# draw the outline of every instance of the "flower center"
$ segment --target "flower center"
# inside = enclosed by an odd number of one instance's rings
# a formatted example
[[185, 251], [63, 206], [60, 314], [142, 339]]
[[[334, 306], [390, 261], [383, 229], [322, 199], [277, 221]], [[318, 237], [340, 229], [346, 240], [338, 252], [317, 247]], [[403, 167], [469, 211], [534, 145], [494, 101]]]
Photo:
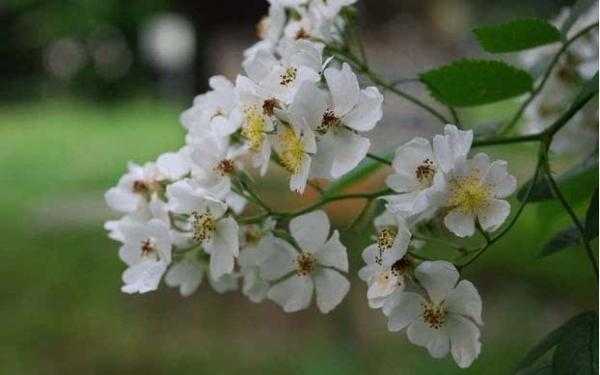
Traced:
[[269, 98], [264, 101], [263, 104], [262, 108], [265, 115], [272, 116], [274, 115], [274, 109], [277, 108], [281, 108], [280, 102], [275, 98]]
[[475, 214], [487, 205], [491, 196], [491, 191], [489, 186], [482, 181], [475, 173], [470, 176], [455, 178], [450, 181], [450, 189], [449, 206], [458, 208], [460, 210], [464, 213], [471, 214]]
[[155, 246], [152, 240], [148, 238], [148, 239], [142, 241], [141, 244], [141, 256], [144, 257], [153, 257], [158, 258], [158, 255], [157, 255]]
[[265, 129], [266, 127], [264, 115], [258, 111], [255, 107], [250, 107], [245, 110], [245, 123], [242, 129], [241, 133], [243, 137], [247, 138], [251, 149], [254, 151], [259, 151], [262, 146], [263, 142], [265, 138]]
[[293, 67], [290, 67], [286, 69], [286, 71], [279, 77], [281, 78], [280, 85], [284, 86], [288, 86], [295, 81], [295, 80], [297, 76], [297, 68]]
[[296, 271], [297, 275], [301, 276], [305, 276], [310, 274], [314, 270], [316, 263], [315, 257], [311, 254], [306, 252], [302, 252], [297, 256], [296, 261]]
[[310, 35], [307, 30], [306, 30], [302, 27], [296, 32], [295, 39], [298, 40], [302, 39], [306, 39], [310, 38]]
[[280, 154], [281, 163], [288, 172], [295, 174], [299, 171], [305, 156], [305, 149], [301, 137], [292, 129], [286, 126], [279, 135], [283, 150], [282, 150]]
[[392, 265], [391, 270], [392, 274], [396, 276], [400, 276], [407, 272], [410, 268], [412, 264], [410, 260], [405, 257], [403, 257], [397, 261]]
[[340, 126], [342, 121], [338, 118], [332, 110], [327, 110], [323, 115], [321, 123], [317, 126], [316, 131], [321, 134], [326, 134], [330, 129], [334, 129]]
[[233, 161], [230, 159], [223, 159], [214, 168], [216, 172], [222, 176], [230, 175], [234, 172], [235, 168]]
[[440, 305], [436, 305], [432, 303], [428, 303], [423, 305], [423, 311], [421, 316], [424, 322], [432, 328], [437, 329], [442, 327], [446, 321], [447, 315], [447, 309], [443, 301]]
[[418, 181], [422, 186], [427, 187], [431, 186], [433, 184], [433, 180], [435, 173], [435, 166], [432, 160], [426, 158], [415, 170], [415, 175]]
[[260, 240], [262, 238], [263, 234], [260, 227], [257, 225], [247, 225], [244, 231], [244, 238], [246, 243], [249, 244], [257, 244]]
[[397, 233], [396, 228], [392, 227], [387, 227], [380, 230], [377, 234], [377, 240], [376, 240], [378, 251], [379, 249], [379, 255], [375, 259], [376, 264], [382, 264], [383, 260], [383, 253], [388, 250], [393, 246]]
[[215, 220], [211, 214], [207, 213], [202, 213], [192, 212], [193, 239], [198, 242], [202, 242], [207, 240], [211, 238], [216, 229], [216, 225]]

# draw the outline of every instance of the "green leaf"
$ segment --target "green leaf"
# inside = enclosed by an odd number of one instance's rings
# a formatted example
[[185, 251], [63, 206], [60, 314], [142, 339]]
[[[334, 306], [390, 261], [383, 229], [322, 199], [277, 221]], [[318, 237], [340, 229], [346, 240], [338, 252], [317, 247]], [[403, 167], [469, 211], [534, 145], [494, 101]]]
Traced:
[[420, 79], [428, 88], [432, 96], [444, 104], [456, 107], [464, 107], [481, 105], [496, 102], [523, 94], [532, 90], [533, 80], [528, 73], [503, 62], [491, 60], [476, 60], [465, 59], [456, 61], [451, 64], [421, 74]]
[[553, 356], [553, 374], [558, 375], [579, 375], [598, 374], [598, 315], [594, 312], [589, 312], [580, 315], [569, 322], [569, 329], [564, 332]]
[[549, 242], [545, 244], [539, 257], [545, 257], [553, 254], [560, 251], [578, 244], [579, 238], [579, 233], [577, 228], [573, 226], [557, 233]]
[[598, 212], [599, 204], [598, 189], [597, 187], [592, 197], [586, 214], [585, 231], [585, 237], [586, 241], [590, 241], [597, 237], [598, 237], [599, 219], [599, 210]]
[[[598, 150], [596, 150], [580, 163], [571, 168], [559, 176], [556, 180], [559, 187], [566, 185], [576, 184], [580, 180], [586, 176], [590, 171], [597, 171], [598, 167]], [[551, 187], [543, 176], [539, 176], [531, 192], [529, 199], [530, 202], [536, 202], [548, 200], [554, 198]], [[520, 188], [517, 194], [517, 198], [521, 201], [524, 199], [529, 187], [531, 180]]]
[[[517, 370], [523, 370], [531, 366], [545, 354], [553, 348], [563, 343], [563, 338], [568, 337], [569, 332], [580, 325], [587, 325], [591, 321], [595, 320], [596, 324], [596, 329], [593, 331], [594, 335], [597, 331], [597, 323], [598, 317], [596, 312], [592, 311], [588, 311], [580, 314], [572, 318], [564, 324], [551, 332], [530, 350], [517, 366]], [[545, 369], [547, 367], [542, 365], [541, 369]], [[596, 342], [596, 352], [597, 354], [597, 339]], [[597, 367], [597, 356], [596, 358], [596, 369]]]
[[560, 31], [553, 25], [543, 20], [532, 18], [516, 20], [501, 24], [479, 27], [473, 31], [484, 50], [493, 53], [502, 53], [519, 51], [536, 47], [560, 41], [561, 37]]

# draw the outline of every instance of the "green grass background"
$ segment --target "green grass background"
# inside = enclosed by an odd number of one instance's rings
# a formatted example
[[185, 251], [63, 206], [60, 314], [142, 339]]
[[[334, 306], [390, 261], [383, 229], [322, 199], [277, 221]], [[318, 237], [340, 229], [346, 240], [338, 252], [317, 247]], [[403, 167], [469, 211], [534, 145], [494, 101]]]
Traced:
[[[103, 203], [103, 192], [116, 182], [129, 160], [143, 162], [180, 145], [184, 134], [177, 121], [181, 106], [148, 100], [103, 107], [72, 100], [57, 100], [0, 107], [0, 270], [3, 279], [0, 285], [0, 374], [130, 373], [151, 374], [175, 373], [184, 374], [508, 374], [531, 345], [578, 311], [596, 308], [597, 292], [591, 270], [581, 249], [573, 248], [544, 259], [536, 259], [544, 242], [569, 223], [555, 202], [530, 205], [515, 229], [462, 275], [478, 285], [484, 302], [483, 352], [469, 370], [459, 370], [450, 359], [433, 360], [424, 349], [409, 345], [404, 334], [388, 333], [382, 314], [367, 307], [365, 285], [354, 276], [350, 294], [340, 306], [329, 315], [321, 315], [315, 309], [288, 315], [269, 302], [255, 305], [237, 293], [217, 295], [205, 285], [191, 297], [183, 300], [174, 289], [163, 287], [156, 293], [136, 297], [120, 294], [120, 274], [124, 268], [117, 256], [118, 245], [107, 238], [101, 224], [112, 216]], [[536, 153], [530, 145], [488, 149], [494, 156], [509, 159], [511, 169], [523, 184], [529, 175]], [[567, 189], [567, 194], [582, 213], [598, 178], [596, 171]], [[266, 184], [263, 193], [285, 205], [296, 205], [279, 178]], [[355, 210], [356, 202], [336, 205], [330, 209], [337, 227], [349, 221], [347, 212]], [[366, 238], [351, 233], [345, 236], [350, 253], [356, 259]], [[435, 248], [430, 250], [447, 255], [448, 249]], [[360, 265], [355, 261], [352, 270], [353, 276]], [[380, 177], [370, 182], [374, 188]]]

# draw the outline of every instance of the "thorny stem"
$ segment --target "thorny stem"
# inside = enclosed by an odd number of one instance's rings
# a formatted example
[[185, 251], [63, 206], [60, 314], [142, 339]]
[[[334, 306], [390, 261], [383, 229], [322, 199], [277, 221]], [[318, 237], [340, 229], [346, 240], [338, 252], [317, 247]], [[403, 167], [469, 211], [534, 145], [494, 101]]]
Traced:
[[542, 79], [529, 96], [521, 105], [516, 113], [508, 124], [499, 131], [500, 134], [507, 134], [516, 124], [522, 116], [525, 110], [528, 106], [537, 96], [542, 90], [549, 78], [554, 68], [560, 59], [561, 56], [567, 51], [569, 46], [575, 41], [593, 29], [599, 26], [597, 22], [586, 27], [576, 34], [562, 45], [561, 49], [557, 52], [545, 71]]

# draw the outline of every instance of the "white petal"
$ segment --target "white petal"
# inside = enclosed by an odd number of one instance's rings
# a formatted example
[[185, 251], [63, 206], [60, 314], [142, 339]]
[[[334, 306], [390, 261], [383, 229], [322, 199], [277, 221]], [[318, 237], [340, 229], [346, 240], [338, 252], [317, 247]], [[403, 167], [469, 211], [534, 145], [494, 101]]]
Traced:
[[436, 329], [427, 326], [420, 318], [409, 325], [407, 332], [408, 339], [414, 344], [427, 348], [430, 355], [435, 358], [442, 358], [446, 356], [450, 350], [450, 340], [444, 328]]
[[431, 300], [437, 304], [444, 300], [452, 289], [454, 289], [459, 278], [459, 273], [453, 264], [445, 261], [423, 261], [415, 270], [415, 276], [420, 283], [426, 290]]
[[291, 234], [303, 251], [314, 253], [321, 249], [325, 243], [329, 234], [330, 226], [329, 220], [326, 213], [321, 210], [317, 210], [310, 213], [299, 216], [291, 220], [289, 226]]
[[158, 168], [161, 174], [165, 175], [168, 179], [172, 180], [176, 180], [182, 178], [185, 174], [189, 173], [190, 167], [189, 163], [185, 159], [179, 152], [175, 153], [170, 152], [160, 155], [156, 162]]
[[120, 187], [114, 187], [105, 192], [105, 199], [107, 203], [110, 208], [116, 211], [123, 212], [132, 212], [136, 210], [143, 201], [143, 197], [140, 195], [126, 190]]
[[324, 75], [329, 89], [331, 93], [333, 103], [336, 116], [341, 117], [347, 113], [357, 104], [359, 97], [359, 90], [360, 90], [357, 78], [350, 67], [347, 63], [343, 63], [342, 69], [329, 68], [324, 71]]
[[339, 232], [335, 230], [329, 240], [324, 245], [315, 255], [318, 261], [321, 265], [336, 268], [344, 272], [348, 272], [348, 260], [346, 248], [339, 240]]
[[389, 175], [386, 179], [386, 185], [390, 188], [397, 192], [401, 193], [414, 191], [419, 189], [420, 185], [415, 177], [414, 173], [409, 174], [403, 171], [403, 172], [393, 174]]
[[492, 232], [498, 229], [504, 222], [510, 214], [510, 205], [507, 201], [498, 199], [491, 199], [488, 203], [478, 214], [478, 219], [483, 229], [489, 232]]
[[344, 299], [350, 288], [350, 283], [346, 278], [337, 271], [325, 268], [321, 268], [316, 271], [313, 276], [316, 290], [316, 300], [319, 310], [323, 313], [328, 313], [333, 309]]
[[260, 273], [263, 278], [267, 280], [275, 280], [292, 272], [295, 268], [295, 262], [298, 255], [297, 251], [287, 242], [279, 238], [273, 238], [271, 241], [264, 243], [262, 250], [266, 253], [264, 263], [260, 267]]
[[462, 368], [468, 368], [481, 352], [481, 344], [479, 340], [480, 334], [479, 328], [469, 320], [457, 315], [450, 315], [448, 318], [447, 329], [450, 336], [451, 348], [451, 352], [454, 359], [458, 366]]
[[314, 129], [321, 124], [322, 119], [327, 107], [327, 95], [323, 90], [317, 87], [315, 83], [308, 81], [304, 81], [300, 86], [294, 97], [289, 109], [290, 118], [295, 126], [305, 126]]
[[135, 293], [145, 293], [151, 291], [156, 290], [161, 279], [167, 267], [167, 262], [147, 260], [130, 267], [123, 273], [122, 278], [125, 285], [121, 288], [122, 292], [130, 294]]
[[307, 183], [310, 171], [311, 162], [311, 158], [307, 155], [305, 155], [302, 161], [299, 169], [297, 173], [292, 175], [290, 178], [290, 186], [289, 184], [291, 190], [296, 192], [299, 194], [303, 194], [305, 188]]
[[421, 164], [427, 159], [433, 161], [433, 153], [431, 145], [428, 140], [420, 137], [416, 137], [401, 146], [396, 150], [394, 158], [392, 162], [392, 167], [396, 172], [414, 176], [416, 181], [415, 168]]
[[398, 294], [398, 298], [394, 302], [395, 307], [388, 314], [389, 319], [388, 322], [388, 330], [392, 332], [396, 332], [402, 329], [418, 318], [422, 311], [422, 305], [424, 302], [423, 298], [418, 294], [410, 292], [403, 292]]
[[210, 268], [212, 276], [217, 279], [224, 275], [232, 272], [234, 265], [234, 259], [239, 253], [239, 245], [238, 226], [234, 219], [228, 217], [217, 222], [216, 225], [215, 236], [212, 242], [207, 245], [207, 250], [211, 253], [210, 262]]
[[180, 294], [184, 297], [189, 296], [195, 292], [201, 283], [203, 276], [203, 272], [196, 261], [184, 259], [179, 262], [171, 266], [165, 276], [165, 283], [171, 287], [179, 287]]
[[466, 316], [474, 320], [477, 324], [482, 325], [483, 323], [481, 318], [482, 308], [482, 303], [480, 295], [473, 284], [466, 280], [461, 280], [456, 287], [456, 288], [450, 291], [446, 300], [448, 311]]
[[454, 209], [448, 213], [444, 219], [444, 223], [447, 229], [459, 237], [465, 237], [472, 236], [475, 232], [475, 224], [473, 215], [462, 212], [460, 209]]
[[335, 156], [333, 162], [331, 173], [331, 177], [336, 179], [349, 172], [357, 166], [365, 157], [370, 147], [370, 142], [367, 138], [354, 133], [350, 131], [345, 131], [343, 130], [334, 135], [335, 145]]
[[272, 300], [283, 308], [285, 312], [295, 312], [307, 308], [310, 304], [314, 288], [312, 279], [307, 276], [300, 276], [294, 275], [270, 288], [267, 294], [267, 297]]
[[354, 109], [342, 118], [342, 122], [347, 126], [358, 131], [368, 131], [374, 128], [377, 123], [382, 119], [382, 109], [383, 97], [376, 87], [368, 87], [360, 92], [358, 105], [354, 107]]
[[369, 286], [367, 293], [367, 299], [375, 299], [384, 297], [388, 296], [394, 292], [400, 290], [404, 289], [404, 277], [400, 275], [396, 275], [392, 273], [390, 269], [385, 269], [378, 273], [372, 278], [372, 282]]
[[490, 166], [488, 173], [485, 177], [485, 182], [493, 188], [495, 198], [504, 198], [512, 194], [516, 189], [517, 182], [516, 178], [508, 174], [506, 161], [496, 160]]
[[211, 286], [217, 293], [221, 294], [229, 291], [233, 291], [238, 289], [238, 275], [234, 274], [226, 274], [221, 277], [215, 280], [212, 275], [209, 275], [208, 280]]

